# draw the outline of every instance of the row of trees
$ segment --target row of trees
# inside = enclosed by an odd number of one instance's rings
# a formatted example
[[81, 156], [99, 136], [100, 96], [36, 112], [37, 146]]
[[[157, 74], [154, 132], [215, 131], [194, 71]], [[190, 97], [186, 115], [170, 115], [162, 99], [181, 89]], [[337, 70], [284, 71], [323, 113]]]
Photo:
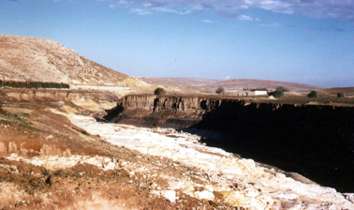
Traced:
[[[276, 90], [268, 94], [277, 98], [278, 98], [283, 96], [285, 92], [289, 91], [288, 90], [282, 87], [278, 87], [277, 89], [276, 87]], [[318, 92], [313, 90], [311, 91], [307, 94], [308, 99], [309, 98], [317, 98], [318, 96]], [[343, 98], [346, 96], [342, 93], [337, 93], [337, 98]]]
[[[274, 91], [269, 93], [269, 95], [275, 97], [275, 98], [279, 98], [283, 96], [284, 96], [285, 92], [286, 92], [289, 90], [283, 87], [277, 87]], [[311, 91], [307, 94], [308, 99], [309, 98], [317, 98], [318, 96], [318, 95], [317, 91], [313, 91], [315, 90]]]
[[[288, 92], [289, 90], [283, 87], [277, 87], [274, 91], [270, 92], [269, 91], [269, 96], [272, 96], [276, 98], [280, 98], [280, 97], [284, 96], [285, 92]], [[307, 94], [307, 97], [312, 98], [317, 98], [318, 94], [317, 91], [312, 91]], [[218, 87], [215, 92], [218, 94], [224, 94], [225, 92], [224, 88], [222, 87]], [[344, 97], [344, 94], [338, 92], [337, 97], [340, 98]]]
[[[269, 96], [272, 96], [276, 98], [280, 98], [280, 97], [284, 96], [285, 92], [288, 92], [289, 90], [283, 87], [277, 87], [274, 91], [270, 92], [269, 91]], [[317, 98], [318, 96], [318, 92], [313, 90], [307, 94], [308, 99], [309, 98]], [[218, 94], [224, 94], [225, 92], [224, 88], [222, 87], [218, 87], [215, 92]], [[343, 93], [337, 93], [337, 98], [343, 98], [345, 97]]]
[[[269, 92], [269, 96], [272, 96], [276, 98], [280, 98], [280, 97], [284, 96], [285, 92], [289, 91], [289, 90], [283, 87], [279, 87], [274, 90], [275, 91]], [[164, 95], [166, 94], [166, 90], [160, 87], [159, 87], [155, 89], [154, 94], [158, 96]], [[313, 91], [315, 90], [311, 91], [307, 94], [308, 99], [309, 98], [317, 98], [318, 96], [318, 95], [317, 91]], [[225, 93], [225, 89], [222, 87], [218, 87], [215, 92], [220, 95], [224, 94]], [[337, 97], [339, 98], [343, 98], [344, 96], [344, 94], [342, 93], [337, 93]]]
[[45, 82], [28, 81], [24, 82], [16, 81], [6, 81], [0, 80], [0, 88], [4, 87], [17, 88], [51, 88], [64, 89], [68, 89], [71, 87], [67, 84], [63, 83]]

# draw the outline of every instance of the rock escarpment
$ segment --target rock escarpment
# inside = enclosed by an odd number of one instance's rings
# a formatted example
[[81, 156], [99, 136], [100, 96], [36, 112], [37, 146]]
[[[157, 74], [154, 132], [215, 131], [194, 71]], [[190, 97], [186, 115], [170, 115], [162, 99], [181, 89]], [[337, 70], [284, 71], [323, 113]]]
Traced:
[[130, 95], [119, 100], [116, 107], [108, 112], [104, 119], [113, 122], [130, 122], [150, 126], [156, 126], [184, 128], [189, 127], [197, 123], [202, 119], [203, 115], [207, 110], [211, 109], [211, 105], [208, 103], [216, 103], [216, 101], [201, 97], [195, 97], [163, 96], [157, 97], [153, 95]]
[[164, 96], [160, 97], [145, 95], [128, 96], [118, 101], [118, 106], [109, 112], [104, 118], [109, 121], [120, 122], [142, 123], [147, 125], [171, 126], [185, 129], [191, 132], [201, 135], [208, 145], [221, 147], [227, 150], [258, 161], [275, 166], [287, 171], [295, 171], [323, 185], [334, 187], [341, 191], [354, 191], [354, 182], [352, 178], [354, 171], [354, 109], [350, 107], [337, 107], [317, 105], [301, 105], [266, 103], [254, 103], [237, 100], [203, 97], [190, 97]]

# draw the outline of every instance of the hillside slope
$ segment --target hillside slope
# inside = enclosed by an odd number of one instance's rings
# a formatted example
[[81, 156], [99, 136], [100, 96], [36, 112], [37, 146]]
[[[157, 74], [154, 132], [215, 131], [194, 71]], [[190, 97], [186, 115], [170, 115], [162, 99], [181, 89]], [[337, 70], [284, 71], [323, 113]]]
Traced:
[[281, 86], [293, 91], [307, 91], [311, 89], [315, 89], [316, 87], [308, 85], [289, 82], [279, 81], [264, 80], [244, 79], [222, 80], [203, 79], [185, 78], [160, 78], [157, 77], [153, 78], [140, 78], [145, 81], [152, 84], [159, 85], [169, 88], [176, 91], [181, 91], [206, 92], [214, 93], [217, 87], [224, 87], [227, 91], [248, 88], [248, 89], [261, 88], [275, 89], [277, 87]]
[[337, 95], [335, 94], [339, 93], [343, 93], [346, 96], [353, 97], [354, 95], [354, 87], [335, 87], [337, 88], [332, 88], [324, 89], [323, 91], [329, 94]]
[[66, 48], [62, 45], [53, 41], [29, 37], [11, 36], [0, 36], [0, 79], [5, 80], [33, 81], [52, 82], [61, 82], [73, 85], [86, 85], [99, 86], [103, 85], [114, 86], [140, 86], [143, 82], [127, 75], [108, 68], [89, 60], [79, 55], [72, 50]]

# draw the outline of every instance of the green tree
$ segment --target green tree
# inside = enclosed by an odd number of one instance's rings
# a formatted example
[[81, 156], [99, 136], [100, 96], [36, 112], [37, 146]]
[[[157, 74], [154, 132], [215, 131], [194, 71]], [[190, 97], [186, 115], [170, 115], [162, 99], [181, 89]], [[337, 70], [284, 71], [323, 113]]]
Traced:
[[221, 95], [225, 93], [225, 89], [222, 87], [218, 87], [215, 92], [217, 92], [215, 93]]
[[315, 90], [311, 91], [310, 94], [309, 92], [307, 96], [310, 98], [317, 98], [318, 94], [317, 95], [317, 91], [313, 91]]
[[337, 98], [344, 98], [345, 97], [343, 93], [337, 93]]
[[165, 95], [166, 93], [165, 89], [164, 89], [160, 87], [159, 87], [154, 90], [154, 94], [158, 96]]
[[276, 98], [279, 98], [285, 95], [283, 94], [288, 91], [286, 88], [279, 86], [281, 87], [277, 87], [275, 91], [271, 92], [270, 95]]

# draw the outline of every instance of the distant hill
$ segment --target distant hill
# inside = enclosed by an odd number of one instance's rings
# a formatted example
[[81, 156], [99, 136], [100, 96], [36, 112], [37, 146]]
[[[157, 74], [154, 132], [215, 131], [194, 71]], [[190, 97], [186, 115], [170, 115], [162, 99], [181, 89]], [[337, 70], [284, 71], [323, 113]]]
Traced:
[[49, 82], [58, 82], [67, 83], [71, 85], [111, 86], [124, 86], [128, 87], [135, 86], [140, 86], [146, 83], [122, 73], [118, 72], [87, 59], [79, 55], [72, 50], [66, 48], [60, 44], [53, 41], [29, 37], [11, 36], [0, 36], [0, 80], [32, 81]]
[[222, 80], [199, 79], [187, 78], [140, 78], [143, 80], [151, 84], [160, 85], [175, 91], [189, 91], [196, 92], [194, 91], [207, 92], [214, 92], [218, 87], [222, 87], [226, 90], [234, 90], [247, 88], [248, 89], [262, 88], [273, 89], [280, 86], [284, 87], [292, 91], [307, 91], [311, 89], [318, 89], [315, 87], [310, 85], [279, 81], [261, 80], [244, 79]]

